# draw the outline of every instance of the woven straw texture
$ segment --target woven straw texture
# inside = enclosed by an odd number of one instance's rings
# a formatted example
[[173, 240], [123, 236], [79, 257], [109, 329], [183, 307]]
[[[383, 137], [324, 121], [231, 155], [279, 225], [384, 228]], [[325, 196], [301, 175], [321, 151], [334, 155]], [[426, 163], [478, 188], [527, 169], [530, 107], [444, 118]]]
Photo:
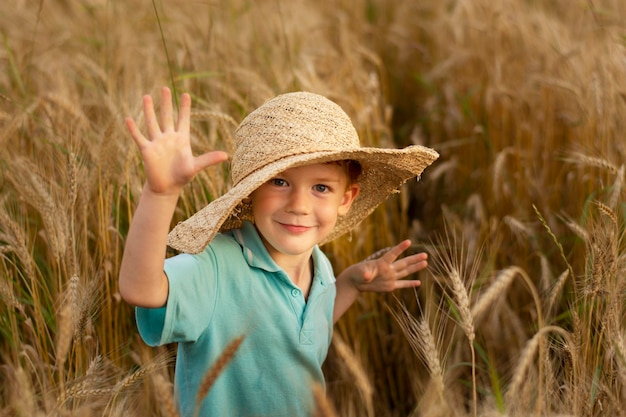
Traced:
[[425, 168], [438, 158], [438, 153], [432, 149], [417, 145], [401, 149], [390, 149], [361, 147], [357, 133], [350, 119], [340, 106], [320, 95], [304, 92], [282, 94], [270, 100], [248, 115], [241, 123], [235, 133], [235, 149], [232, 160], [231, 173], [234, 185], [226, 194], [212, 202], [185, 221], [178, 224], [168, 235], [168, 245], [180, 251], [190, 253], [199, 253], [208, 245], [216, 233], [239, 227], [245, 219], [253, 221], [249, 205], [243, 200], [262, 184], [288, 168], [309, 164], [349, 159], [358, 161], [363, 169], [358, 181], [362, 190], [347, 215], [339, 218], [332, 232], [322, 244], [334, 239], [354, 228], [382, 202], [408, 180], [419, 176]]

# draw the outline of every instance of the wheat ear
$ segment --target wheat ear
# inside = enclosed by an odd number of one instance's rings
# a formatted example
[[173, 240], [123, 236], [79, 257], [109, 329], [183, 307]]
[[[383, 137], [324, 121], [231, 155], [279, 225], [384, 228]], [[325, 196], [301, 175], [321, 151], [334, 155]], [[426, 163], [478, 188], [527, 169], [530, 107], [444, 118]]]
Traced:
[[198, 416], [199, 414], [200, 406], [202, 402], [219, 376], [234, 357], [240, 346], [244, 340], [245, 336], [242, 335], [234, 339], [224, 350], [220, 356], [209, 370], [204, 376], [199, 386], [196, 398], [196, 404], [194, 416]]
[[459, 273], [455, 268], [450, 271], [450, 276], [452, 284], [452, 290], [457, 303], [462, 322], [462, 326], [469, 343], [472, 360], [472, 385], [473, 407], [473, 416], [477, 417], [477, 409], [478, 405], [476, 379], [476, 364], [474, 344], [475, 336], [475, 330], [472, 312], [471, 311], [469, 297], [468, 293]]
[[153, 378], [153, 382], [158, 395], [158, 400], [162, 407], [163, 412], [166, 417], [178, 417], [180, 416], [177, 410], [174, 399], [170, 383], [168, 383], [163, 375], [158, 374]]
[[506, 404], [513, 404], [514, 400], [518, 393], [524, 382], [524, 377], [528, 368], [541, 341], [545, 334], [552, 332], [560, 334], [566, 340], [569, 345], [572, 345], [570, 334], [561, 328], [556, 326], [545, 326], [538, 331], [526, 344], [521, 352], [519, 361], [516, 367], [506, 394], [508, 399]]
[[405, 335], [413, 351], [422, 361], [428, 369], [438, 396], [442, 399], [445, 391], [444, 376], [443, 367], [439, 355], [439, 347], [429, 325], [426, 315], [419, 319], [413, 317], [405, 305], [399, 302], [400, 308], [400, 312], [390, 309], [391, 313], [399, 324]]
[[548, 301], [547, 307], [546, 314], [551, 314], [561, 293], [561, 291], [564, 287], [567, 280], [569, 276], [569, 270], [565, 270], [559, 277], [556, 282], [556, 283], [552, 289]]
[[518, 267], [509, 267], [499, 273], [495, 280], [477, 301], [472, 308], [472, 316], [475, 320], [482, 315], [495, 302], [500, 299], [501, 294], [506, 292], [518, 271]]

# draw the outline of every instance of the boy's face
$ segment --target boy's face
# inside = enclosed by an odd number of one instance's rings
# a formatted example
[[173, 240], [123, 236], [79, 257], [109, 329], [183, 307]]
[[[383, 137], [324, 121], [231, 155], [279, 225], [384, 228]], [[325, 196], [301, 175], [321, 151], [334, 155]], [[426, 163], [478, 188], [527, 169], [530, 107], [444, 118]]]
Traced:
[[301, 255], [309, 256], [314, 246], [325, 239], [333, 229], [339, 215], [345, 215], [359, 192], [359, 184], [350, 184], [344, 167], [337, 164], [327, 164], [321, 163], [288, 169], [262, 185], [251, 194], [252, 209], [256, 226], [271, 256], [278, 263], [280, 257]]

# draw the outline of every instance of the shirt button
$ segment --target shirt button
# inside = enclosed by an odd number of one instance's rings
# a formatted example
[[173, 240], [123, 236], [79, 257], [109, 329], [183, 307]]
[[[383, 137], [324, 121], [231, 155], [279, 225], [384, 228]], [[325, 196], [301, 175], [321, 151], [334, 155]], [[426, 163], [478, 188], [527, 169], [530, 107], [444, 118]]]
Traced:
[[291, 290], [291, 294], [293, 297], [297, 297], [300, 293], [301, 292], [297, 289], [293, 289]]

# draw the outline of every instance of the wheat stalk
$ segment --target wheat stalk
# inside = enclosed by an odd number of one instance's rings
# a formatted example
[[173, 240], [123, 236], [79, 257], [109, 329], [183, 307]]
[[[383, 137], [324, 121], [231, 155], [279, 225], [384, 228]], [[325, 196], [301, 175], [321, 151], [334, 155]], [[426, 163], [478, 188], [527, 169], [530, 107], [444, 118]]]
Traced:
[[433, 245], [434, 259], [435, 269], [443, 275], [449, 277], [448, 281], [452, 291], [452, 298], [457, 309], [461, 327], [467, 339], [471, 355], [472, 389], [472, 408], [474, 417], [478, 415], [478, 401], [476, 367], [476, 354], [474, 346], [475, 334], [475, 326], [468, 289], [466, 288], [462, 278], [462, 273], [467, 270], [470, 283], [474, 283], [478, 275], [478, 265], [477, 258], [482, 252], [482, 247], [475, 242], [472, 243], [479, 249], [470, 249], [474, 257], [467, 256], [465, 247], [457, 244], [457, 237], [455, 233], [450, 234], [446, 222], [445, 239], [439, 238], [441, 243]]
[[524, 377], [528, 368], [532, 362], [536, 351], [545, 335], [551, 332], [559, 334], [569, 343], [571, 343], [570, 334], [560, 327], [556, 326], [546, 326], [542, 328], [527, 342], [519, 356], [519, 359], [517, 365], [514, 370], [512, 378], [506, 393], [508, 407], [510, 408], [515, 404], [521, 389], [525, 382]]
[[590, 235], [588, 231], [573, 220], [567, 220], [565, 225], [581, 239], [586, 243], [588, 243], [590, 238]]
[[519, 273], [520, 268], [516, 267], [509, 267], [498, 273], [494, 281], [475, 303], [471, 309], [471, 316], [475, 320], [491, 307], [493, 303], [500, 299], [501, 295], [506, 292], [512, 282], [514, 277]]
[[32, 416], [36, 415], [35, 411], [37, 408], [37, 401], [32, 385], [30, 377], [22, 367], [17, 367], [13, 372], [12, 384], [10, 385], [17, 391], [11, 398], [11, 408], [16, 414], [8, 414], [6, 415], [27, 416]]
[[475, 335], [475, 330], [473, 318], [471, 311], [469, 297], [468, 293], [458, 271], [454, 268], [450, 274], [453, 294], [456, 300], [460, 315], [463, 329], [468, 340], [471, 354], [472, 366], [472, 386], [473, 408], [473, 413], [474, 417], [477, 417], [478, 411], [478, 405], [476, 375], [476, 362], [474, 345]]
[[342, 363], [346, 368], [354, 379], [353, 380], [365, 404], [367, 412], [367, 416], [374, 416], [373, 399], [373, 388], [365, 371], [360, 362], [348, 346], [337, 333], [333, 338], [333, 344], [340, 359], [342, 359]]
[[147, 364], [143, 365], [137, 370], [128, 375], [116, 383], [113, 388], [113, 392], [120, 393], [128, 389], [136, 384], [150, 374], [156, 370], [162, 367], [162, 363], [159, 361], [152, 361]]
[[563, 159], [567, 162], [573, 163], [578, 165], [595, 167], [603, 169], [613, 174], [619, 174], [619, 168], [614, 164], [604, 158], [590, 156], [586, 154], [579, 152], [571, 152], [570, 157]]
[[449, 277], [451, 282], [452, 290], [460, 315], [462, 327], [466, 336], [472, 345], [475, 338], [475, 329], [470, 304], [469, 295], [460, 275], [458, 270], [454, 269], [450, 273]]
[[15, 253], [24, 271], [23, 273], [26, 278], [35, 280], [37, 276], [35, 268], [35, 262], [31, 254], [29, 240], [25, 231], [27, 225], [20, 224], [8, 215], [8, 210], [2, 209], [0, 212], [0, 239], [5, 242], [4, 250]]
[[164, 376], [160, 374], [156, 374], [153, 379], [153, 382], [157, 392], [157, 398], [163, 409], [166, 417], [178, 417], [180, 416], [176, 407], [172, 389], [171, 383], [167, 382]]
[[571, 276], [575, 275], [573, 271], [572, 267], [567, 258], [564, 251], [563, 247], [543, 216], [535, 205], [533, 205], [533, 208], [542, 225], [543, 225], [545, 229], [551, 237], [558, 248], [560, 252], [561, 257], [567, 266]]
[[56, 367], [61, 377], [63, 367], [67, 357], [73, 336], [74, 326], [72, 305], [69, 303], [63, 303], [62, 307], [57, 315], [57, 323], [56, 346], [55, 352], [56, 362]]
[[103, 387], [105, 380], [103, 376], [103, 365], [104, 363], [102, 355], [98, 355], [91, 359], [88, 367], [83, 378], [75, 381], [67, 388], [62, 387], [60, 392], [56, 399], [56, 404], [52, 411], [58, 411], [67, 401], [95, 397], [101, 398], [110, 395], [114, 390], [110, 387]]
[[617, 208], [618, 204], [621, 199], [623, 189], [625, 172], [626, 166], [621, 164], [616, 174], [616, 179], [613, 185], [611, 193], [609, 197], [608, 205], [612, 208]]
[[508, 215], [503, 218], [503, 222], [507, 225], [514, 234], [515, 235], [521, 239], [519, 240], [525, 240], [532, 236], [533, 231], [530, 227], [518, 219], [512, 216]]
[[603, 214], [610, 219], [612, 223], [615, 228], [619, 227], [619, 224], [617, 216], [613, 209], [607, 205], [599, 201], [594, 201], [594, 203], [601, 213]]
[[427, 367], [435, 389], [440, 401], [442, 401], [445, 390], [444, 375], [444, 370], [439, 356], [440, 346], [438, 345], [429, 325], [427, 317], [415, 318], [409, 311], [407, 307], [396, 298], [400, 308], [400, 312], [390, 309], [391, 314], [399, 324], [413, 351], [422, 361]]
[[61, 403], [72, 399], [78, 399], [96, 397], [100, 397], [112, 394], [117, 391], [113, 388], [109, 387], [101, 388], [93, 388], [95, 382], [91, 381], [82, 381], [78, 383], [73, 385], [69, 389], [65, 390], [63, 395], [59, 397]]
[[325, 392], [323, 388], [319, 383], [312, 384], [312, 392], [316, 407], [314, 417], [339, 417], [335, 410], [333, 406], [327, 398]]
[[445, 389], [443, 369], [439, 357], [439, 351], [433, 335], [425, 317], [415, 322], [415, 329], [418, 337], [417, 342], [423, 357], [428, 368], [436, 390], [436, 392], [440, 400], [443, 400]]
[[[22, 316], [26, 317], [26, 313], [24, 305], [20, 302], [16, 296], [12, 286], [8, 278], [8, 274], [4, 275], [6, 276], [0, 278], [0, 298], [5, 304], [9, 306], [13, 309], [17, 309], [22, 315]], [[0, 238], [2, 236], [0, 233]]]
[[7, 177], [14, 187], [20, 191], [26, 202], [36, 209], [40, 214], [44, 223], [48, 242], [56, 260], [58, 261], [63, 258], [67, 250], [68, 235], [67, 214], [57, 202], [54, 193], [58, 188], [50, 179], [46, 180], [45, 175], [38, 166], [24, 158], [14, 160], [13, 164], [15, 171], [10, 173]]
[[547, 305], [546, 314], [551, 314], [561, 293], [561, 291], [564, 287], [566, 282], [569, 277], [569, 270], [565, 270], [559, 277], [551, 291], [549, 298], [548, 296], [548, 301]]
[[244, 340], [245, 336], [241, 335], [229, 343], [210, 369], [204, 376], [199, 386], [196, 398], [196, 403], [194, 415], [198, 416], [202, 402], [219, 376], [234, 357], [240, 346]]
[[496, 199], [509, 198], [511, 193], [510, 185], [502, 181], [507, 178], [506, 172], [507, 162], [509, 156], [515, 155], [515, 148], [509, 147], [502, 150], [497, 154], [493, 165], [492, 186], [492, 192]]

